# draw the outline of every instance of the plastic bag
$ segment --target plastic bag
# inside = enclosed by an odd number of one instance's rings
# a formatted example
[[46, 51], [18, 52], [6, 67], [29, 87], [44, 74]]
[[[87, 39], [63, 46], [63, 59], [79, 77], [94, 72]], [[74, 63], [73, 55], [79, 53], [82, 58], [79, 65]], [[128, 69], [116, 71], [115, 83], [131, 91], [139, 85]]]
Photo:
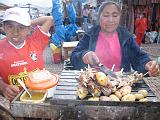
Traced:
[[150, 31], [152, 32], [147, 32], [145, 33], [146, 37], [150, 38], [149, 39], [149, 42], [152, 43], [154, 43], [158, 34], [156, 31]]

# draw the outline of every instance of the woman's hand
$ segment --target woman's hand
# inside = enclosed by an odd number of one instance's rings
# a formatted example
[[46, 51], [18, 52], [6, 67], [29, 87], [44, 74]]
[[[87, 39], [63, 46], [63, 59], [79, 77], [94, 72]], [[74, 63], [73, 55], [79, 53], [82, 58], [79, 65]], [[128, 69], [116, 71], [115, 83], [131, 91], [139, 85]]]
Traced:
[[2, 90], [2, 95], [3, 93], [4, 97], [11, 101], [15, 98], [20, 91], [18, 87], [14, 85], [6, 85]]
[[150, 76], [156, 76], [160, 73], [159, 66], [156, 61], [149, 61], [147, 64], [146, 62], [145, 69], [148, 70]]
[[82, 59], [85, 64], [95, 65], [99, 63], [99, 60], [96, 54], [94, 53], [96, 52], [90, 51], [86, 53], [82, 58]]

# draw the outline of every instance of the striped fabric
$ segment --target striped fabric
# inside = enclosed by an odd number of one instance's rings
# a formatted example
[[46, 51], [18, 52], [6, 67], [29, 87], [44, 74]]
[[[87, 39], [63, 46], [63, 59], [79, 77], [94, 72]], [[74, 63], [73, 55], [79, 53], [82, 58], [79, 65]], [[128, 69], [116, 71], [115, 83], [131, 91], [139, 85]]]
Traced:
[[[160, 0], [134, 0], [133, 3], [135, 5], [147, 5], [151, 3], [160, 3]], [[129, 1], [130, 0], [128, 0], [128, 1]]]
[[152, 3], [160, 3], [160, 0], [151, 0]]
[[146, 5], [147, 1], [148, 0], [139, 0], [139, 5]]

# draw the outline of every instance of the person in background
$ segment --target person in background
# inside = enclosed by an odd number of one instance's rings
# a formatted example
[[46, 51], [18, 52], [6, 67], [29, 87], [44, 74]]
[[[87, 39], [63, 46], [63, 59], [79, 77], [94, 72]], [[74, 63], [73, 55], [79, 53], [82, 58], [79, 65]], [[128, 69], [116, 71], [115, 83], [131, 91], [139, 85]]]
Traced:
[[86, 18], [88, 22], [88, 17], [90, 12], [89, 7], [88, 5], [85, 5], [83, 9], [83, 18], [85, 19]]
[[91, 22], [93, 26], [95, 26], [97, 21], [97, 14], [96, 7], [93, 7], [91, 10], [90, 15], [91, 13]]
[[136, 41], [139, 46], [141, 46], [143, 37], [144, 37], [145, 32], [147, 29], [147, 19], [145, 13], [141, 14], [138, 14], [136, 20], [135, 24], [136, 32]]
[[[7, 37], [0, 41], [0, 91], [1, 95], [2, 95], [10, 101], [14, 99], [16, 95], [20, 92], [20, 88], [19, 90], [20, 85], [18, 84], [17, 79], [25, 80], [28, 72], [33, 71], [37, 69], [42, 69], [45, 67], [43, 59], [43, 51], [48, 44], [50, 37], [49, 33], [48, 32], [50, 28], [53, 24], [53, 20], [51, 16], [43, 16], [38, 18], [31, 21], [30, 17], [27, 11], [26, 12], [23, 8], [15, 7], [14, 8], [10, 8], [5, 11], [3, 22], [3, 27]], [[34, 32], [31, 32], [31, 27], [34, 27]]]
[[123, 68], [125, 73], [126, 72], [130, 72], [131, 68], [137, 71], [142, 73], [146, 73], [148, 71], [150, 76], [155, 76], [159, 74], [159, 66], [156, 61], [152, 60], [145, 52], [141, 51], [134, 38], [133, 34], [132, 34], [124, 28], [119, 26], [120, 19], [121, 15], [121, 4], [113, 1], [107, 0], [100, 6], [98, 16], [99, 25], [92, 28], [90, 32], [86, 33], [82, 39], [81, 39], [76, 47], [73, 51], [70, 58], [71, 62], [72, 66], [73, 64], [74, 69], [82, 69], [87, 66], [87, 64], [93, 65], [97, 65], [98, 63], [102, 63], [102, 64], [110, 69], [111, 69], [114, 64], [115, 66], [114, 71], [119, 71]]
[[6, 37], [2, 24], [0, 22], [0, 40]]
[[82, 13], [83, 15], [83, 29], [86, 33], [87, 32], [89, 28], [88, 29], [89, 24], [88, 26], [89, 19], [89, 15], [90, 13], [89, 6], [87, 5], [85, 5], [82, 12], [84, 13]]

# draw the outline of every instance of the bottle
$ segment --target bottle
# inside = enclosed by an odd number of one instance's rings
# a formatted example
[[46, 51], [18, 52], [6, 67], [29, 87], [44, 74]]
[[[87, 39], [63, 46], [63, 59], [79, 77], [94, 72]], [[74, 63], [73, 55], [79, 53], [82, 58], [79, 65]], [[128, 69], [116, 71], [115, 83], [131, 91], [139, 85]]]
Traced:
[[50, 43], [50, 47], [52, 51], [53, 55], [53, 59], [55, 64], [57, 64], [61, 62], [62, 60], [62, 52], [61, 48], [60, 48], [56, 46], [52, 43]]

